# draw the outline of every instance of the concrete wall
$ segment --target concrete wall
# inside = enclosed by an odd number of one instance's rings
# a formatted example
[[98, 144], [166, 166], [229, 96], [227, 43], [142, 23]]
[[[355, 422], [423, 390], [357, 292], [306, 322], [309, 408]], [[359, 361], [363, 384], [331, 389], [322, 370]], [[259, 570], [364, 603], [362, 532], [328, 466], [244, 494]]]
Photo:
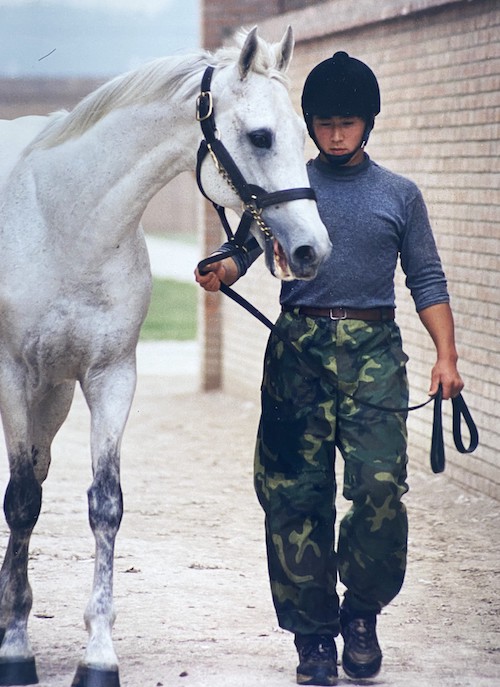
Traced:
[[[331, 0], [257, 22], [263, 37], [277, 41], [288, 23], [293, 26], [297, 42], [291, 70], [293, 100], [299, 112], [301, 84], [312, 66], [341, 48], [367, 62], [378, 75], [382, 93], [382, 109], [367, 150], [376, 161], [415, 180], [424, 193], [449, 283], [456, 323], [461, 372], [466, 382], [465, 396], [480, 431], [480, 447], [471, 457], [457, 454], [451, 438], [450, 403], [445, 404], [447, 472], [456, 482], [500, 498], [500, 462], [496, 453], [500, 442], [500, 427], [498, 422], [500, 351], [498, 325], [500, 318], [500, 255], [499, 162], [500, 8], [496, 0], [476, 0], [472, 2], [447, 2], [443, 0], [415, 0], [411, 3], [395, 0], [374, 3], [370, 0]], [[221, 362], [220, 376], [225, 389], [258, 399], [263, 354], [267, 333], [263, 326], [225, 299], [222, 303], [221, 338], [211, 343]], [[400, 273], [397, 280], [398, 319], [410, 359], [411, 398], [416, 402], [426, 397], [434, 355], [433, 345], [418, 319]], [[238, 290], [273, 318], [277, 314], [278, 285], [259, 263], [238, 285]], [[411, 460], [427, 465], [431, 431], [431, 409], [414, 413], [409, 422]], [[220, 322], [217, 308], [212, 308], [210, 320]], [[316, 154], [309, 145], [306, 156]]]

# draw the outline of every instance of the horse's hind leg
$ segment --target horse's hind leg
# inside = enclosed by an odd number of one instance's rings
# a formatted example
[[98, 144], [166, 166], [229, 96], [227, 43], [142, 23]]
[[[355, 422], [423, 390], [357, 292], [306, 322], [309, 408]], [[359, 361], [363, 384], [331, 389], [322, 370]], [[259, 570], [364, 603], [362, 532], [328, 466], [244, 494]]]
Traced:
[[40, 484], [44, 482], [49, 470], [51, 459], [51, 447], [53, 439], [67, 417], [72, 403], [76, 384], [72, 381], [58, 385], [51, 390], [35, 408], [32, 414], [32, 455], [35, 474], [37, 479]]
[[34, 658], [27, 635], [27, 622], [32, 603], [32, 594], [27, 575], [27, 563], [30, 537], [39, 515], [41, 504], [41, 484], [46, 477], [50, 462], [50, 448], [53, 438], [67, 415], [73, 395], [74, 385], [69, 383], [55, 388], [39, 404], [34, 406], [29, 413], [26, 408], [20, 413], [20, 406], [15, 407], [12, 402], [12, 389], [9, 407], [16, 411], [4, 415], [4, 426], [9, 456], [11, 475], [5, 496], [4, 505], [5, 514], [11, 533], [0, 576], [1, 611], [0, 616], [2, 627], [3, 641], [0, 650], [0, 685], [24, 685], [38, 683]]
[[123, 512], [122, 493], [120, 483], [120, 451], [121, 441], [133, 396], [136, 382], [135, 363], [133, 359], [125, 363], [117, 364], [103, 374], [101, 370], [93, 376], [91, 372], [81, 385], [91, 411], [91, 440], [93, 481], [88, 491], [89, 520], [95, 539], [95, 561], [93, 587], [85, 612], [85, 621], [89, 636], [89, 640], [83, 662], [79, 665], [72, 687], [119, 687], [118, 659], [113, 647], [111, 633], [115, 618], [113, 602], [113, 571], [115, 538], [119, 528]]

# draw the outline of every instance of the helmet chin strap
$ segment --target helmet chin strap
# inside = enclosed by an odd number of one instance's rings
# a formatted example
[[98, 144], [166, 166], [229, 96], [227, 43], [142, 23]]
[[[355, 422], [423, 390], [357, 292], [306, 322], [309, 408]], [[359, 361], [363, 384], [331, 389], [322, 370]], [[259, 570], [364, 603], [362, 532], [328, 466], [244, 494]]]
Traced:
[[324, 157], [332, 167], [338, 167], [346, 165], [358, 151], [359, 149], [363, 147], [361, 144], [360, 146], [353, 151], [353, 152], [342, 155], [332, 155], [326, 153], [320, 149], [322, 154]]

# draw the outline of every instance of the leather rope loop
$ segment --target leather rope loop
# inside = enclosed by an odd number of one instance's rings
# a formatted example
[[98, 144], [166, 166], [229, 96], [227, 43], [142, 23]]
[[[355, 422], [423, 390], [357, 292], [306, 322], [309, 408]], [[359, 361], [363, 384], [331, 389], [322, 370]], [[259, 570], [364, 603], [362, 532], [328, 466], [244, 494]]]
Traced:
[[[417, 410], [434, 401], [433, 414], [433, 423], [430, 454], [431, 469], [436, 474], [445, 471], [445, 452], [443, 434], [442, 411], [442, 387], [440, 383], [438, 392], [427, 400], [419, 404], [402, 408], [392, 408], [371, 403], [357, 398], [337, 388], [343, 395], [363, 405], [382, 412], [399, 413], [405, 413]], [[462, 394], [452, 399], [452, 429], [455, 446], [460, 453], [472, 453], [477, 447], [479, 443], [478, 430]], [[221, 284], [220, 290], [261, 322], [285, 344], [295, 355], [299, 356], [299, 351], [288, 339], [284, 339], [276, 326], [260, 311], [242, 296], [225, 284]], [[201, 266], [205, 266], [222, 258], [228, 257], [237, 252], [236, 248], [234, 253], [230, 251], [207, 258], [199, 263], [198, 268], [202, 273]], [[462, 417], [466, 423], [470, 436], [469, 447], [465, 447], [462, 439], [461, 426]], [[321, 370], [309, 360], [304, 361], [301, 357], [302, 362], [315, 374], [321, 374]]]
[[[479, 443], [479, 437], [477, 427], [473, 419], [468, 407], [461, 393], [458, 396], [452, 399], [453, 411], [453, 434], [456, 447], [459, 452], [465, 454], [472, 453], [477, 447]], [[470, 438], [469, 445], [466, 449], [462, 441], [461, 422], [463, 417], [468, 429]]]
[[[457, 450], [462, 454], [471, 453], [477, 448], [479, 441], [478, 430], [465, 401], [461, 393], [452, 399], [452, 429], [454, 442]], [[442, 414], [442, 390], [441, 385], [434, 401], [433, 428], [431, 446], [431, 466], [434, 473], [439, 473], [444, 471], [445, 467], [445, 453], [443, 437]], [[462, 417], [467, 425], [470, 438], [468, 448], [465, 447], [462, 438], [461, 423]]]
[[445, 465], [445, 455], [443, 435], [442, 414], [442, 388], [440, 384], [437, 394], [434, 399], [433, 420], [433, 424], [431, 442], [430, 461], [432, 471], [436, 474], [444, 471]]

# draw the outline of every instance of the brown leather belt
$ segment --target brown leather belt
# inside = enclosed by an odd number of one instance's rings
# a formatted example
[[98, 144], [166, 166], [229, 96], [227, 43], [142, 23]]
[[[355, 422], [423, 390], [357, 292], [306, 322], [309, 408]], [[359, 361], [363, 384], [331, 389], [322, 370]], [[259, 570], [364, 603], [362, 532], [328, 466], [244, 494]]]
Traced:
[[316, 308], [305, 306], [283, 306], [282, 310], [285, 312], [293, 312], [297, 314], [315, 317], [328, 317], [333, 320], [352, 319], [370, 321], [387, 321], [395, 319], [395, 309], [386, 307], [382, 308], [362, 309], [356, 309], [339, 307], [331, 308]]

